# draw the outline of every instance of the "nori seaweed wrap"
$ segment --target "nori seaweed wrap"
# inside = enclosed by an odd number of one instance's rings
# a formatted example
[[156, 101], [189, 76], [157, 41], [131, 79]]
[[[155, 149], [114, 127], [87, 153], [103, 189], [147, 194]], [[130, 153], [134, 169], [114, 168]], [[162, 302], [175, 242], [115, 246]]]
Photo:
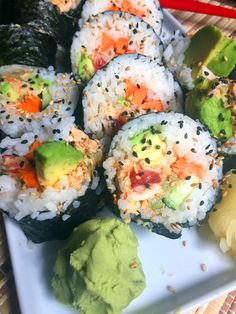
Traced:
[[55, 41], [63, 46], [71, 46], [72, 37], [77, 28], [77, 19], [65, 13], [61, 12], [59, 8], [50, 1], [38, 0], [24, 0], [22, 4], [20, 15], [18, 21], [21, 25], [26, 24], [32, 26], [40, 32], [49, 35], [56, 40]]
[[97, 141], [90, 139], [85, 133], [78, 129], [74, 125], [68, 124], [65, 135], [65, 125], [62, 130], [58, 130], [61, 137], [58, 141], [57, 135], [51, 136], [44, 142], [40, 136], [35, 137], [34, 133], [25, 133], [21, 138], [13, 139], [6, 137], [0, 144], [2, 150], [0, 165], [0, 185], [1, 193], [0, 206], [1, 210], [11, 218], [18, 222], [28, 239], [38, 243], [50, 240], [63, 239], [67, 237], [75, 226], [93, 217], [99, 209], [103, 208], [104, 202], [103, 192], [105, 184], [101, 180], [101, 174], [99, 168], [101, 163], [102, 155], [101, 144]]
[[55, 61], [57, 46], [55, 40], [47, 34], [40, 32], [32, 26], [21, 26], [17, 24], [12, 24], [8, 25], [0, 25], [0, 65], [19, 64], [29, 65], [32, 66], [47, 67], [51, 65], [55, 65], [56, 59]]

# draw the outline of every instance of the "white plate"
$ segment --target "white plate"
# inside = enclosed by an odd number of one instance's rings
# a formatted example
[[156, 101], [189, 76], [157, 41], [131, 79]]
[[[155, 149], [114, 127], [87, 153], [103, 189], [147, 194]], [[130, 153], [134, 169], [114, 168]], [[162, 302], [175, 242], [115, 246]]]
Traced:
[[[185, 230], [181, 240], [171, 240], [154, 234], [132, 223], [132, 228], [139, 241], [139, 255], [142, 262], [147, 281], [147, 287], [139, 298], [135, 299], [124, 312], [128, 314], [148, 314], [185, 313], [195, 306], [236, 288], [236, 263], [227, 256], [222, 253], [207, 226]], [[22, 314], [71, 314], [76, 313], [69, 308], [58, 303], [53, 296], [50, 282], [52, 275], [52, 271], [58, 248], [62, 246], [63, 242], [55, 241], [37, 245], [28, 242], [24, 235], [15, 223], [5, 217], [5, 224], [19, 300]], [[165, 12], [165, 32], [169, 34], [181, 26], [171, 15]], [[166, 286], [172, 286], [176, 292], [171, 295]], [[203, 272], [200, 265], [206, 263], [207, 269]], [[184, 240], [188, 242], [185, 248], [182, 243]]]

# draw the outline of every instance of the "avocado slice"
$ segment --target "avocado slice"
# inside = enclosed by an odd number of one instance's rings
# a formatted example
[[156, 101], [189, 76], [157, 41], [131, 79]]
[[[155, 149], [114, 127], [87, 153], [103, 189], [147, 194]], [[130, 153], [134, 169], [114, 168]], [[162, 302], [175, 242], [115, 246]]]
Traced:
[[77, 63], [78, 65], [78, 74], [80, 78], [84, 81], [86, 81], [90, 79], [94, 74], [95, 72], [95, 68], [91, 59], [85, 54], [81, 54], [81, 55]]
[[31, 83], [32, 87], [37, 90], [41, 90], [41, 92], [39, 95], [42, 100], [42, 105], [41, 110], [44, 110], [49, 104], [52, 99], [50, 91], [48, 87], [49, 86], [50, 86], [52, 82], [49, 80], [45, 80], [41, 77], [38, 75], [31, 78]]
[[214, 82], [207, 81], [209, 82], [204, 81], [196, 86], [192, 91], [188, 93], [186, 100], [185, 107], [186, 114], [194, 119], [198, 119], [204, 124], [208, 127], [211, 132], [212, 136], [223, 142], [230, 138], [233, 134], [232, 125], [232, 119], [231, 112], [230, 108], [225, 108], [224, 103], [226, 102], [226, 98], [223, 92], [219, 89], [219, 91], [215, 96], [213, 92], [214, 90]]
[[198, 178], [195, 176], [191, 176], [191, 178], [182, 182], [166, 196], [162, 199], [162, 202], [168, 207], [174, 210], [177, 210], [178, 208], [184, 201], [189, 195], [192, 191], [194, 189], [193, 184], [198, 182]]
[[14, 88], [11, 83], [4, 81], [0, 83], [0, 94], [4, 95], [5, 96], [7, 100], [14, 102], [19, 98], [19, 94]]
[[83, 159], [84, 154], [80, 151], [75, 149], [73, 146], [69, 145], [64, 141], [58, 141], [60, 142], [53, 141], [49, 141], [44, 143], [37, 148], [34, 153], [36, 168], [38, 178], [42, 185], [52, 185], [58, 181], [60, 177], [67, 174], [76, 168], [80, 163]]
[[192, 67], [192, 74], [194, 80], [201, 74], [201, 69], [203, 65], [207, 66], [213, 58], [217, 56], [220, 51], [229, 44], [230, 40], [226, 37], [224, 35], [218, 28], [210, 24], [209, 25], [201, 29], [192, 37], [189, 45], [185, 52], [185, 57], [184, 62], [188, 67]]
[[137, 134], [133, 137], [131, 139], [132, 145], [133, 155], [140, 159], [147, 160], [147, 163], [154, 164], [158, 164], [161, 160], [163, 156], [163, 155], [162, 151], [165, 150], [166, 146], [165, 142], [161, 139], [161, 132], [160, 128], [158, 128], [152, 127], [148, 129]]
[[230, 40], [226, 46], [207, 64], [208, 69], [211, 71], [217, 76], [222, 77], [227, 77], [233, 70], [236, 64], [236, 40]]

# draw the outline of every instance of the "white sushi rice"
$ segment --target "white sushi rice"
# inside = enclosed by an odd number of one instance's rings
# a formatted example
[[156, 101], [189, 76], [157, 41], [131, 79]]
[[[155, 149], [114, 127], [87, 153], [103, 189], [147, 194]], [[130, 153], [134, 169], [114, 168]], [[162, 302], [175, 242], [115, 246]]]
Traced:
[[48, 107], [37, 113], [19, 113], [17, 106], [9, 104], [3, 95], [0, 94], [0, 128], [4, 133], [13, 137], [17, 137], [28, 131], [41, 128], [39, 125], [57, 123], [54, 118], [63, 120], [64, 118], [72, 116], [76, 108], [79, 97], [79, 92], [76, 83], [70, 74], [64, 73], [60, 73], [56, 74], [52, 66], [47, 69], [18, 65], [12, 65], [10, 66], [6, 66], [0, 67], [0, 77], [9, 76], [20, 80], [24, 84], [29, 84], [28, 81], [29, 78], [37, 75], [46, 81], [50, 81], [51, 82], [48, 87], [51, 95], [51, 101]]
[[104, 69], [98, 71], [89, 82], [84, 90], [82, 103], [84, 111], [84, 120], [85, 132], [96, 134], [96, 138], [100, 139], [107, 137], [108, 143], [113, 131], [113, 120], [117, 119], [117, 115], [124, 110], [132, 111], [134, 117], [144, 114], [148, 111], [140, 109], [138, 111], [128, 107], [124, 109], [117, 100], [125, 96], [126, 79], [137, 85], [144, 86], [150, 90], [153, 95], [163, 103], [164, 111], [171, 111], [182, 112], [183, 98], [181, 88], [174, 78], [170, 71], [148, 57], [134, 54], [120, 56], [111, 61]]
[[182, 85], [186, 87], [189, 91], [190, 90], [195, 87], [193, 82], [192, 75], [192, 70], [184, 64], [184, 53], [188, 46], [189, 46], [190, 40], [190, 39], [183, 34], [180, 30], [177, 30], [172, 37], [168, 38], [164, 44], [165, 44], [164, 53], [163, 51], [163, 56], [168, 67], [171, 71], [173, 73], [176, 75]]
[[[113, 139], [107, 160], [103, 164], [107, 178], [107, 185], [109, 190], [113, 193], [117, 193], [118, 206], [121, 212], [122, 218], [132, 218], [131, 213], [140, 213], [142, 219], [146, 219], [156, 223], [161, 223], [172, 232], [180, 233], [180, 230], [173, 227], [176, 223], [181, 224], [187, 223], [193, 226], [198, 220], [202, 220], [215, 203], [219, 192], [220, 184], [222, 177], [222, 166], [220, 161], [216, 159], [217, 149], [216, 142], [204, 128], [204, 126], [188, 117], [177, 113], [161, 113], [157, 114], [153, 113], [138, 118], [127, 123], [118, 133]], [[166, 145], [166, 150], [172, 151], [174, 147], [180, 157], [187, 155], [190, 161], [197, 164], [201, 164], [206, 170], [205, 176], [201, 180], [201, 189], [198, 185], [192, 191], [187, 200], [182, 203], [180, 208], [174, 210], [166, 206], [161, 210], [161, 215], [153, 216], [150, 210], [144, 212], [140, 207], [140, 203], [136, 198], [141, 198], [137, 194], [133, 197], [129, 194], [126, 199], [119, 198], [119, 194], [116, 183], [117, 181], [116, 163], [121, 161], [124, 165], [132, 156], [132, 145], [131, 138], [142, 131], [156, 125], [160, 125], [162, 130], [162, 136], [164, 136]], [[142, 199], [148, 199], [158, 192], [158, 184], [154, 184], [153, 189], [146, 189], [141, 197]], [[169, 157], [167, 155], [163, 157], [164, 168], [169, 167], [168, 162]], [[175, 145], [177, 141], [180, 145]]]
[[[99, 54], [99, 45], [101, 44], [102, 36], [102, 32], [109, 36], [115, 41], [121, 38], [127, 38], [129, 41], [128, 49], [137, 53], [148, 56], [153, 59], [156, 59], [160, 64], [162, 60], [163, 45], [160, 39], [149, 25], [139, 18], [128, 13], [114, 12], [105, 12], [94, 17], [87, 22], [84, 22], [80, 30], [74, 35], [71, 51], [71, 59], [73, 72], [78, 76], [78, 66], [82, 53], [85, 53], [88, 57], [93, 58], [97, 54]], [[110, 49], [106, 53], [102, 53], [102, 57], [107, 63], [116, 56], [114, 49]]]
[[[130, 7], [132, 8], [132, 12], [128, 12], [136, 16], [138, 11], [144, 12], [142, 16], [140, 16], [144, 21], [152, 26], [157, 35], [160, 35], [162, 27], [163, 21], [163, 16], [162, 11], [160, 7], [159, 1], [155, 0], [129, 0]], [[122, 5], [124, 0], [105, 0], [101, 1], [93, 0], [86, 0], [84, 5], [82, 9], [81, 18], [78, 24], [82, 25], [83, 21], [87, 21], [90, 17], [109, 10], [114, 4], [119, 11], [123, 11], [127, 12]]]
[[[86, 147], [86, 153], [84, 156], [84, 162], [87, 168], [86, 172], [84, 175], [79, 188], [75, 188], [71, 186], [68, 177], [65, 175], [61, 177], [55, 188], [52, 186], [45, 187], [41, 190], [37, 190], [36, 188], [26, 188], [17, 178], [2, 174], [0, 176], [0, 208], [11, 216], [17, 220], [21, 220], [25, 216], [30, 215], [32, 219], [43, 220], [50, 219], [61, 213], [65, 212], [68, 206], [73, 202], [78, 209], [81, 203], [75, 200], [84, 195], [90, 184], [92, 177], [93, 170], [96, 165], [96, 159], [101, 157], [94, 157], [88, 153]], [[29, 151], [30, 147], [35, 140], [35, 133], [25, 133], [21, 138], [13, 139], [7, 136], [0, 144], [0, 148], [4, 150], [3, 155], [10, 155], [25, 156]], [[63, 140], [79, 142], [80, 138], [77, 136], [76, 138], [69, 135], [61, 135]], [[95, 175], [96, 179], [92, 181], [93, 188], [96, 189], [98, 185], [99, 176]], [[53, 136], [43, 140], [57, 140], [57, 133]], [[2, 168], [2, 155], [0, 155], [0, 173], [3, 173]], [[68, 130], [65, 132], [69, 134], [73, 127], [71, 124], [67, 126]], [[99, 156], [99, 146], [97, 153]]]

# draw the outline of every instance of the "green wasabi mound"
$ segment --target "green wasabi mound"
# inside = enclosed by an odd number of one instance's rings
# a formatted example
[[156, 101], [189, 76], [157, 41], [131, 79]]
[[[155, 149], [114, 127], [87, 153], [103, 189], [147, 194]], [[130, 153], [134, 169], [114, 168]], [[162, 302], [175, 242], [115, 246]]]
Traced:
[[129, 226], [115, 219], [94, 219], [84, 223], [75, 229], [67, 244], [59, 251], [54, 270], [54, 276], [52, 280], [52, 286], [56, 297], [60, 302], [71, 306], [82, 314], [119, 314], [135, 298], [141, 294], [146, 285], [145, 278], [140, 261], [137, 254], [138, 241]]
[[188, 66], [192, 68], [192, 73], [193, 79], [197, 79], [201, 75], [202, 69], [205, 66], [217, 76], [222, 77], [220, 76], [227, 77], [232, 72], [235, 66], [236, 62], [236, 40], [231, 39], [227, 37], [215, 26], [211, 24], [201, 29], [192, 37], [189, 45], [185, 52], [185, 56], [184, 63]]
[[188, 94], [186, 99], [185, 108], [186, 114], [194, 119], [198, 119], [210, 129], [211, 135], [219, 140], [219, 141], [224, 142], [230, 138], [233, 134], [233, 121], [232, 117], [234, 113], [232, 108], [235, 102], [234, 82], [226, 79], [218, 79], [212, 81], [204, 80], [197, 84], [195, 88], [190, 92]]

